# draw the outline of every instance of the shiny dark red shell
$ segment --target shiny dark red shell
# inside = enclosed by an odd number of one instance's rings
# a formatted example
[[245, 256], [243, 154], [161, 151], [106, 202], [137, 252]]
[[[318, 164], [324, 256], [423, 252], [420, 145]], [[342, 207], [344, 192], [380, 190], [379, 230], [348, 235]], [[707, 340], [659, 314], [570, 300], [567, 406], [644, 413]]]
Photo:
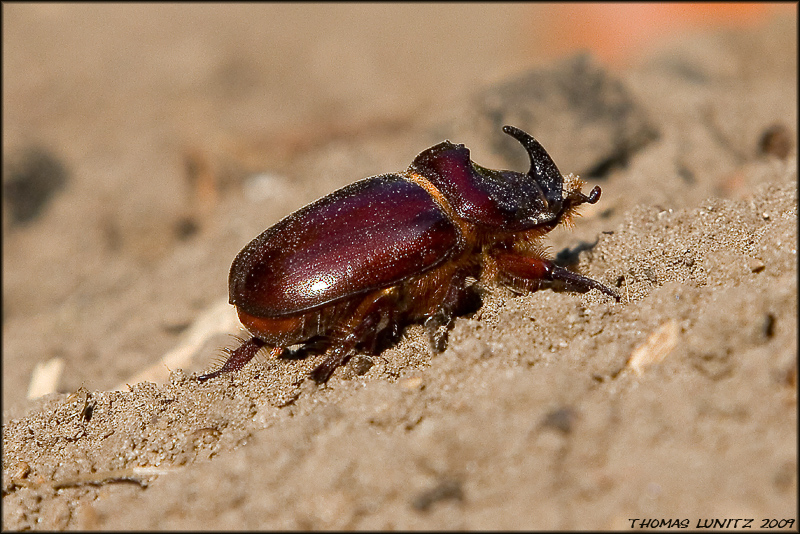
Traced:
[[[446, 141], [421, 152], [410, 166], [409, 171], [423, 176], [446, 198], [460, 218], [486, 230], [501, 231], [524, 231], [554, 220], [561, 209], [561, 190], [550, 192], [541, 187], [543, 181], [524, 174], [512, 171], [499, 171], [485, 168], [471, 161], [469, 148]], [[558, 173], [554, 165], [548, 171]]]
[[460, 232], [425, 189], [401, 175], [387, 174], [358, 181], [300, 209], [266, 230], [242, 249], [233, 261], [229, 278], [230, 302], [249, 314], [258, 317], [278, 317], [296, 314], [392, 285], [433, 268], [447, 260], [460, 244]]

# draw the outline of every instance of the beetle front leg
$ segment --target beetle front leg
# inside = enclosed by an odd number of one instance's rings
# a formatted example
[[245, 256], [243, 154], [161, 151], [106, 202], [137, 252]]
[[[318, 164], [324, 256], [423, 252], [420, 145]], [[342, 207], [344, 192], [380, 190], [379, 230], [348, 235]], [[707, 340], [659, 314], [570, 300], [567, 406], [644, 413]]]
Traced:
[[550, 281], [561, 280], [571, 286], [584, 290], [596, 289], [610, 296], [620, 302], [620, 297], [617, 293], [600, 282], [573, 272], [554, 264], [551, 260], [539, 257], [505, 253], [507, 254], [500, 254], [495, 257], [501, 275], [513, 281], [519, 280], [525, 283], [534, 282], [538, 288], [538, 280], [546, 280]]

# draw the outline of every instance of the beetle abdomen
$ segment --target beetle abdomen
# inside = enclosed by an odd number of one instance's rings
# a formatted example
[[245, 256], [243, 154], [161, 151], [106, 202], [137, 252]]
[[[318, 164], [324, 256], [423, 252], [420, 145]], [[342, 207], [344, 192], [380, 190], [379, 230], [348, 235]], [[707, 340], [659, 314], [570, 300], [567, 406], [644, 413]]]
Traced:
[[279, 317], [271, 317], [255, 316], [248, 313], [240, 307], [237, 309], [239, 320], [249, 331], [267, 343], [279, 346], [287, 346], [301, 343], [318, 336], [325, 336], [330, 333], [331, 328], [350, 315], [358, 304], [357, 300], [342, 300], [337, 303], [326, 305], [310, 310], [291, 315]]
[[459, 230], [423, 188], [399, 175], [388, 174], [364, 179], [336, 191], [288, 216], [250, 242], [235, 258], [229, 276], [230, 302], [252, 315], [262, 317], [278, 317], [292, 315], [372, 290], [392, 285], [408, 277], [422, 273], [447, 260], [461, 242]]

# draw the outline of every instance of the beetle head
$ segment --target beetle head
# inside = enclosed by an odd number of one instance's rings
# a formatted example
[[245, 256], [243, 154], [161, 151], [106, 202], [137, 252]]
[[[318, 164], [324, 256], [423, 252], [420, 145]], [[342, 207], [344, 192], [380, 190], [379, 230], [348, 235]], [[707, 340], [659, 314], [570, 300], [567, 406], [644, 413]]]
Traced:
[[531, 180], [522, 180], [521, 186], [529, 190], [533, 217], [543, 223], [555, 217], [561, 211], [563, 178], [558, 168], [550, 156], [539, 142], [526, 132], [510, 125], [503, 126], [503, 132], [515, 138], [521, 143], [528, 153], [531, 164], [527, 176]]
[[531, 165], [527, 175], [512, 173], [518, 180], [517, 188], [527, 193], [528, 205], [520, 210], [522, 216], [534, 225], [557, 224], [563, 219], [568, 220], [578, 205], [585, 203], [595, 204], [599, 199], [601, 188], [595, 187], [587, 197], [580, 191], [584, 181], [570, 175], [565, 179], [550, 156], [541, 144], [526, 132], [510, 125], [505, 125], [503, 131], [520, 142], [528, 153]]
[[420, 153], [406, 172], [424, 177], [451, 205], [460, 218], [486, 229], [515, 232], [526, 231], [534, 228], [551, 229], [563, 221], [568, 221], [575, 207], [585, 202], [594, 203], [599, 197], [599, 189], [586, 196], [579, 191], [583, 181], [571, 176], [563, 177], [553, 161], [543, 147], [527, 133], [512, 126], [506, 126], [502, 129], [520, 142], [530, 155], [531, 167], [527, 174], [508, 170], [494, 170], [483, 167], [471, 161], [469, 149], [460, 144], [456, 145], [445, 141]]

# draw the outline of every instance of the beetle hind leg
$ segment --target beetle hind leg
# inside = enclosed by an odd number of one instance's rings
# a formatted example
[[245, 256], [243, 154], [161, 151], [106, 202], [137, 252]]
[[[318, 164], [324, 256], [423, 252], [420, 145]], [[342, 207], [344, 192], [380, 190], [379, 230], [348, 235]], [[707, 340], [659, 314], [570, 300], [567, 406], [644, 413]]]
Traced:
[[[198, 376], [198, 380], [202, 382], [212, 378], [215, 378], [223, 374], [240, 370], [246, 364], [253, 359], [260, 349], [266, 345], [264, 341], [256, 337], [253, 337], [243, 343], [236, 349], [232, 351], [222, 367], [215, 371]], [[281, 347], [274, 347], [271, 352], [271, 356], [278, 356], [285, 350]]]

